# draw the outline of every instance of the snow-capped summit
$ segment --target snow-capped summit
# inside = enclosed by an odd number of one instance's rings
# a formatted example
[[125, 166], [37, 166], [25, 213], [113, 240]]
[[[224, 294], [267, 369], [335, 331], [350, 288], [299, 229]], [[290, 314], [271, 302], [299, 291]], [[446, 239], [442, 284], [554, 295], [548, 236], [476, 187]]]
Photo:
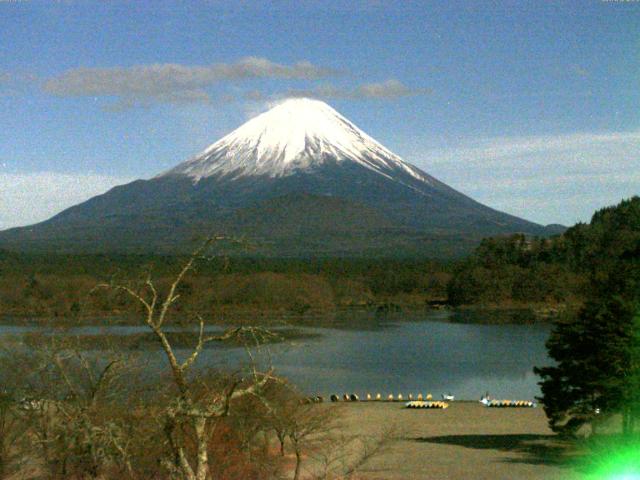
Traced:
[[226, 176], [233, 178], [252, 176], [284, 177], [300, 171], [307, 171], [328, 161], [341, 162], [355, 162], [391, 179], [394, 171], [401, 170], [416, 179], [429, 183], [429, 179], [419, 170], [401, 159], [365, 133], [331, 107], [322, 101], [306, 98], [288, 99], [250, 120], [212, 145], [195, 157], [160, 175], [186, 175], [195, 181], [214, 176]]
[[30, 249], [36, 251], [171, 253], [193, 251], [195, 238], [218, 232], [245, 238], [265, 255], [302, 258], [324, 256], [405, 256], [410, 255], [445, 256], [467, 251], [482, 237], [520, 232], [536, 235], [548, 234], [544, 227], [484, 206], [396, 156], [324, 102], [307, 99], [290, 99], [245, 123], [195, 157], [156, 177], [123, 185], [68, 209], [41, 224], [0, 232], [0, 248]]

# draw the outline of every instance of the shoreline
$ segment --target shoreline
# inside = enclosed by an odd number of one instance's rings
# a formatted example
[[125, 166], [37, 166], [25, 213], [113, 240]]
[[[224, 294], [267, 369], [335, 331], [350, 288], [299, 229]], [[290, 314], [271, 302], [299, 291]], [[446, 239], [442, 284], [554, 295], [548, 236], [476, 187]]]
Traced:
[[[373, 320], [383, 318], [393, 321], [412, 321], [406, 315], [448, 313], [448, 321], [454, 323], [487, 324], [530, 324], [534, 323], [549, 324], [563, 311], [577, 307], [573, 305], [530, 304], [526, 305], [468, 305], [439, 307], [435, 308], [423, 305], [397, 305], [389, 309], [386, 304], [367, 306], [343, 306], [333, 309], [313, 309], [302, 313], [284, 309], [267, 310], [260, 308], [244, 308], [222, 309], [219, 313], [202, 315], [211, 326], [238, 325], [279, 325], [284, 320], [295, 326], [330, 326], [333, 320], [342, 323], [341, 316], [352, 314], [359, 316], [358, 322], [366, 318]], [[97, 326], [109, 321], [109, 325], [127, 326], [140, 324], [139, 318], [133, 313], [115, 311], [111, 313], [101, 312], [65, 316], [55, 315], [41, 315], [25, 313], [0, 313], [0, 325], [49, 326], [53, 327], [72, 326]], [[186, 316], [181, 312], [175, 312], [175, 317]]]

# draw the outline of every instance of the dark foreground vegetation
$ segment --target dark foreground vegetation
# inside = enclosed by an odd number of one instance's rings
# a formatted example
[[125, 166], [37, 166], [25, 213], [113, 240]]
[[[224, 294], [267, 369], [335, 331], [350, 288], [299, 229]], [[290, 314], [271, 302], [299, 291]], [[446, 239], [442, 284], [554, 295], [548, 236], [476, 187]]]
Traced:
[[[334, 478], [348, 476], [373, 454], [385, 439], [336, 433], [334, 409], [321, 408], [301, 395], [269, 366], [269, 354], [262, 349], [277, 335], [267, 330], [253, 327], [235, 327], [214, 335], [205, 328], [205, 320], [196, 313], [188, 319], [199, 331], [189, 344], [180, 344], [167, 332], [173, 327], [182, 284], [202, 256], [202, 250], [187, 260], [167, 286], [157, 285], [149, 275], [141, 285], [113, 282], [96, 285], [95, 295], [105, 292], [120, 293], [139, 306], [138, 321], [160, 345], [161, 362], [142, 361], [136, 354], [107, 339], [100, 349], [88, 348], [84, 338], [64, 335], [43, 335], [38, 339], [4, 341], [0, 362], [0, 478], [98, 479], [103, 478], [205, 480], [214, 478], [243, 479], [301, 478], [304, 459], [313, 458], [315, 467], [305, 478]], [[244, 367], [231, 372], [205, 371], [195, 366], [207, 344], [226, 341], [240, 343], [246, 347], [247, 361]]]
[[88, 353], [85, 344], [68, 337], [63, 340], [42, 339], [39, 350], [22, 349], [19, 344], [7, 345], [12, 352], [3, 352], [0, 373], [3, 387], [0, 391], [0, 478], [33, 479], [217, 479], [346, 478], [390, 438], [391, 432], [379, 432], [374, 435], [353, 434], [340, 430], [340, 413], [331, 405], [311, 403], [285, 381], [268, 372], [254, 372], [251, 365], [235, 373], [208, 371], [185, 371], [184, 379], [178, 381], [166, 364], [152, 366], [117, 348], [101, 350], [99, 357]]

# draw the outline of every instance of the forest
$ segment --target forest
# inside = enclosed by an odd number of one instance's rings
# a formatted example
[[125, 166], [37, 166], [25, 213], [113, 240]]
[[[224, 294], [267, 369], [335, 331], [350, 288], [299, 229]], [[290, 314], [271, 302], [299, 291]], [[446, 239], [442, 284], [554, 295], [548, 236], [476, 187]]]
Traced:
[[[595, 271], [611, 268], [609, 259], [615, 257], [623, 244], [634, 241], [640, 229], [640, 197], [636, 197], [596, 212], [589, 223], [578, 223], [559, 235], [549, 238], [537, 238], [515, 235], [484, 239], [467, 258], [447, 262], [421, 258], [394, 259], [380, 258], [363, 259], [343, 258], [263, 258], [226, 252], [214, 252], [200, 262], [197, 269], [181, 286], [181, 308], [205, 313], [248, 313], [256, 311], [279, 311], [300, 314], [312, 311], [327, 311], [339, 308], [390, 308], [399, 309], [422, 308], [437, 305], [488, 307], [492, 308], [542, 306], [557, 308], [580, 306], [589, 293], [588, 277]], [[113, 299], [91, 293], [97, 283], [116, 281], [140, 285], [149, 274], [162, 286], [186, 257], [178, 256], [128, 255], [64, 255], [26, 254], [0, 250], [0, 311], [6, 316], [66, 317], [75, 316], [124, 315], [135, 312], [137, 307], [127, 297], [115, 295]]]

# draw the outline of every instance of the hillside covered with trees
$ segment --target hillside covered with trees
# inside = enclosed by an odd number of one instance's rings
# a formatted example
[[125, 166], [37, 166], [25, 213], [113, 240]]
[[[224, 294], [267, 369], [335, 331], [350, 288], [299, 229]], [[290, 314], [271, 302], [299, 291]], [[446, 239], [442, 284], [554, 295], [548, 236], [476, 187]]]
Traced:
[[627, 256], [639, 255], [629, 246], [637, 242], [640, 235], [640, 197], [633, 197], [614, 206], [601, 209], [594, 214], [589, 224], [578, 223], [562, 234], [548, 239], [538, 238], [527, 238], [522, 235], [484, 239], [473, 254], [455, 266], [447, 289], [449, 302], [454, 305], [471, 304], [488, 304], [499, 305], [524, 303], [581, 304], [594, 286], [589, 281], [590, 275], [617, 275], [621, 277], [629, 277], [633, 262], [620, 262], [620, 252], [624, 250]]
[[[581, 306], [593, 286], [588, 279], [595, 272], [608, 272], [614, 275], [628, 276], [626, 263], [611, 263], [620, 250], [636, 240], [640, 226], [640, 197], [635, 197], [595, 213], [589, 224], [580, 223], [553, 238], [532, 238], [521, 235], [487, 238], [465, 259], [446, 262], [419, 258], [409, 259], [297, 258], [280, 259], [234, 255], [233, 251], [206, 259], [181, 287], [183, 309], [208, 312], [282, 311], [300, 313], [350, 307], [377, 308], [423, 308], [434, 303], [448, 303], [453, 306], [510, 307], [546, 306], [554, 308]], [[134, 307], [123, 298], [113, 303], [90, 294], [96, 283], [114, 280], [139, 283], [150, 273], [162, 284], [185, 258], [180, 256], [140, 255], [62, 255], [22, 254], [0, 250], [0, 312], [5, 315], [30, 316], [108, 315], [132, 313]]]

